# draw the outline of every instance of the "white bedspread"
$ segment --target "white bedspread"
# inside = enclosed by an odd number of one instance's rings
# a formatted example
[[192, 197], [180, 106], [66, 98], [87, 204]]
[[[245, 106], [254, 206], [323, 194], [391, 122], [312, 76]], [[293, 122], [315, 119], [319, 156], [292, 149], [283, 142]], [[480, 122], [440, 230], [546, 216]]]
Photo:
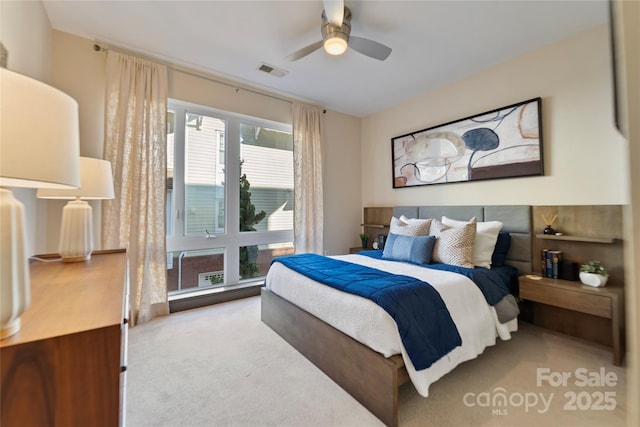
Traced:
[[402, 354], [409, 375], [419, 394], [427, 398], [430, 385], [463, 362], [477, 357], [488, 346], [495, 345], [497, 335], [504, 340], [510, 339], [510, 332], [517, 331], [517, 318], [506, 324], [499, 324], [494, 307], [488, 305], [482, 293], [470, 279], [456, 273], [429, 269], [410, 264], [377, 259], [355, 254], [332, 257], [394, 273], [415, 277], [432, 285], [441, 295], [462, 338], [462, 346], [458, 347], [426, 369], [417, 372], [404, 349], [394, 320], [380, 307], [368, 299], [340, 291], [312, 280], [278, 263], [272, 264], [265, 282], [268, 289], [355, 339], [387, 357], [397, 354]]

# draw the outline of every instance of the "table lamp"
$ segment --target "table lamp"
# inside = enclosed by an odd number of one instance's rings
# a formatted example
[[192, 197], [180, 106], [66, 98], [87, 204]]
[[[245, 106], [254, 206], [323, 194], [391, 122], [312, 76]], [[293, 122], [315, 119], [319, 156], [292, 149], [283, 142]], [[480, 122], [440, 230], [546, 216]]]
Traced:
[[71, 199], [63, 209], [58, 253], [62, 256], [62, 262], [73, 262], [90, 260], [93, 249], [93, 238], [92, 207], [84, 200], [93, 200], [114, 199], [114, 194], [111, 164], [108, 160], [85, 157], [80, 157], [80, 187], [76, 189], [60, 189], [42, 188], [37, 190], [37, 197], [47, 199]]
[[30, 288], [24, 206], [7, 187], [48, 188], [73, 188], [80, 185], [79, 161], [79, 133], [78, 104], [74, 99], [59, 90], [41, 82], [0, 67], [0, 319], [1, 325], [0, 340], [20, 331], [20, 317], [30, 303]]

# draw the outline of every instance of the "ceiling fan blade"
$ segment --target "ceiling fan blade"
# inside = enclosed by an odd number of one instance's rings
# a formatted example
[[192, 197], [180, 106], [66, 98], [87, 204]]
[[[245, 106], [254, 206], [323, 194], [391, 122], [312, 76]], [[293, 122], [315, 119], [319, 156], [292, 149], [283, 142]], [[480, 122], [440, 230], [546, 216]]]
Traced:
[[349, 46], [360, 53], [365, 55], [382, 61], [386, 59], [391, 53], [392, 49], [382, 44], [369, 39], [354, 36], [350, 36], [349, 41]]
[[296, 61], [304, 57], [318, 49], [324, 45], [322, 40], [311, 44], [291, 54], [286, 57], [289, 61]]
[[334, 26], [341, 27], [343, 22], [344, 12], [344, 0], [323, 0], [325, 14], [329, 23]]

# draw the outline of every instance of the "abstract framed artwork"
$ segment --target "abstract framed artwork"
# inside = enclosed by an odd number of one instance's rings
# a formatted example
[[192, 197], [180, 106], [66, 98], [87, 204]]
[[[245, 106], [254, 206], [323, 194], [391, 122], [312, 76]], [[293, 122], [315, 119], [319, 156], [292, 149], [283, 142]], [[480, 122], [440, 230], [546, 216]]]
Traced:
[[610, 32], [612, 80], [613, 105], [614, 121], [616, 127], [622, 135], [628, 138], [628, 118], [626, 112], [624, 90], [622, 84], [624, 80], [623, 72], [624, 66], [624, 52], [622, 44], [622, 37], [620, 33], [621, 29], [617, 23], [620, 18], [619, 13], [619, 7], [614, 0], [609, 0], [609, 28]]
[[393, 188], [401, 188], [426, 185], [539, 175], [544, 175], [543, 154], [541, 97], [529, 100], [451, 122], [396, 137], [391, 139], [392, 151]]

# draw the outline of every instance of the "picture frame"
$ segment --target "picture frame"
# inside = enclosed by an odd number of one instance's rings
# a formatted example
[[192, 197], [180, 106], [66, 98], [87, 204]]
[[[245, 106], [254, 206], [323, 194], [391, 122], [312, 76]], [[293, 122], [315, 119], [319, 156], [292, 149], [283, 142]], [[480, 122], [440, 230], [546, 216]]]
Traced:
[[617, 23], [619, 19], [618, 14], [618, 7], [613, 0], [609, 0], [608, 4], [609, 22], [609, 30], [612, 78], [613, 108], [613, 118], [616, 129], [626, 138], [628, 138], [628, 118], [626, 112], [625, 101], [625, 95], [622, 82], [624, 81], [623, 70], [623, 52], [619, 25]]
[[454, 121], [391, 138], [392, 158], [392, 178], [393, 188], [404, 188], [417, 186], [529, 176], [544, 175], [542, 120], [542, 99], [538, 97]]

